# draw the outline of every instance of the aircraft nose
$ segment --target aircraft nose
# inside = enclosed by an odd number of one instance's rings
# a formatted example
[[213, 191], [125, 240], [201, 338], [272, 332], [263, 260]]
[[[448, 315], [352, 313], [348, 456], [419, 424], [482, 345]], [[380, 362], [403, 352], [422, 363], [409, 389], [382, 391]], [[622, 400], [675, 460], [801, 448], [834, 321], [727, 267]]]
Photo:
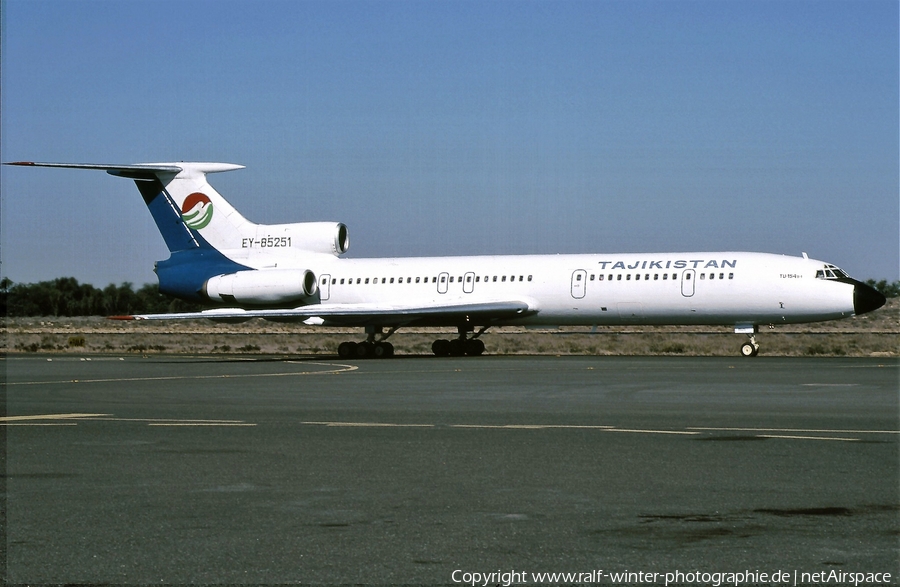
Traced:
[[860, 281], [854, 280], [854, 313], [858, 315], [873, 311], [883, 306], [886, 302], [886, 297], [874, 288]]

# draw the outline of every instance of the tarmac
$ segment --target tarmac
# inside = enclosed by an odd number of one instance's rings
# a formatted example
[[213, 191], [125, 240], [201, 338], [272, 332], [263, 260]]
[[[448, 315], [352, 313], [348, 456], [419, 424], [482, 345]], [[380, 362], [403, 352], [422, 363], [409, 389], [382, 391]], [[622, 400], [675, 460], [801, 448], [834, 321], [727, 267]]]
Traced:
[[[633, 583], [665, 584], [667, 572], [687, 583], [723, 572], [769, 584], [775, 571], [799, 584], [816, 573], [890, 573], [895, 584], [900, 571], [900, 367], [896, 359], [799, 358], [553, 357], [401, 358], [353, 362], [319, 357], [113, 356], [10, 355], [6, 359], [5, 409], [0, 428], [5, 435], [6, 577], [8, 583], [223, 584], [449, 584], [614, 583], [627, 570]], [[539, 573], [575, 573], [553, 578]]]

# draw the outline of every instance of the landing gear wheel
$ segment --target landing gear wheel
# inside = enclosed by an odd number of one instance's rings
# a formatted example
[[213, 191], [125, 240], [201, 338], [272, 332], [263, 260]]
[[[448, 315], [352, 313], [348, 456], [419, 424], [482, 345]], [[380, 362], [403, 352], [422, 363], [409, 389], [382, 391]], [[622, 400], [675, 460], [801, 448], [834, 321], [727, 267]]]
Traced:
[[450, 341], [445, 339], [440, 339], [434, 341], [432, 345], [432, 352], [437, 356], [450, 356]]
[[466, 341], [459, 339], [454, 339], [449, 342], [449, 355], [457, 357], [465, 355], [466, 347]]
[[471, 339], [466, 341], [465, 350], [465, 354], [469, 356], [478, 356], [482, 355], [485, 349], [484, 342], [479, 339]]
[[346, 342], [342, 342], [338, 347], [338, 354], [341, 359], [347, 359], [355, 357], [357, 348], [357, 343], [350, 341]]
[[394, 349], [392, 343], [383, 342], [379, 342], [374, 344], [373, 355], [376, 358], [387, 358], [392, 357], [394, 353]]
[[754, 357], [758, 355], [759, 350], [759, 346], [749, 342], [745, 343], [741, 346], [741, 355], [745, 357]]
[[369, 358], [374, 357], [374, 345], [367, 341], [366, 342], [358, 343], [356, 347], [356, 357], [360, 359]]

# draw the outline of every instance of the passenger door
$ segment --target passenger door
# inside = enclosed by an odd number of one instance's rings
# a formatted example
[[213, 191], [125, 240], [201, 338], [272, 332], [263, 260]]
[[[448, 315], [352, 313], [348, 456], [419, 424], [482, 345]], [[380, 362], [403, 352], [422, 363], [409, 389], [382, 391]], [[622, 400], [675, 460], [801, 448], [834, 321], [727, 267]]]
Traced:
[[587, 274], [586, 270], [577, 270], [573, 272], [571, 280], [571, 294], [574, 299], [582, 299], [585, 295]]
[[474, 272], [469, 272], [464, 275], [463, 289], [464, 293], [473, 293], [474, 290], [475, 274]]
[[686, 297], [690, 297], [694, 295], [695, 289], [696, 272], [692, 269], [685, 269], [682, 274], [682, 294]]

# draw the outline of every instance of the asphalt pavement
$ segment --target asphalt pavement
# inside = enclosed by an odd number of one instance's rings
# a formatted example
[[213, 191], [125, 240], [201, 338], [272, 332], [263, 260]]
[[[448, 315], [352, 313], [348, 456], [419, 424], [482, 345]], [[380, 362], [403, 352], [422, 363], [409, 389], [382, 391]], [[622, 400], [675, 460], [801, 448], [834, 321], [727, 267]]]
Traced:
[[[894, 583], [900, 573], [900, 401], [897, 359], [616, 357], [554, 357], [402, 358], [349, 362], [320, 357], [42, 356], [6, 357], [5, 405], [7, 578], [9, 583], [254, 584], [312, 583], [471, 584], [481, 572], [490, 584], [509, 582], [613, 583], [620, 572], [642, 573], [630, 578], [664, 585], [666, 573], [786, 573], [891, 573]], [[582, 573], [554, 579], [538, 573]]]

